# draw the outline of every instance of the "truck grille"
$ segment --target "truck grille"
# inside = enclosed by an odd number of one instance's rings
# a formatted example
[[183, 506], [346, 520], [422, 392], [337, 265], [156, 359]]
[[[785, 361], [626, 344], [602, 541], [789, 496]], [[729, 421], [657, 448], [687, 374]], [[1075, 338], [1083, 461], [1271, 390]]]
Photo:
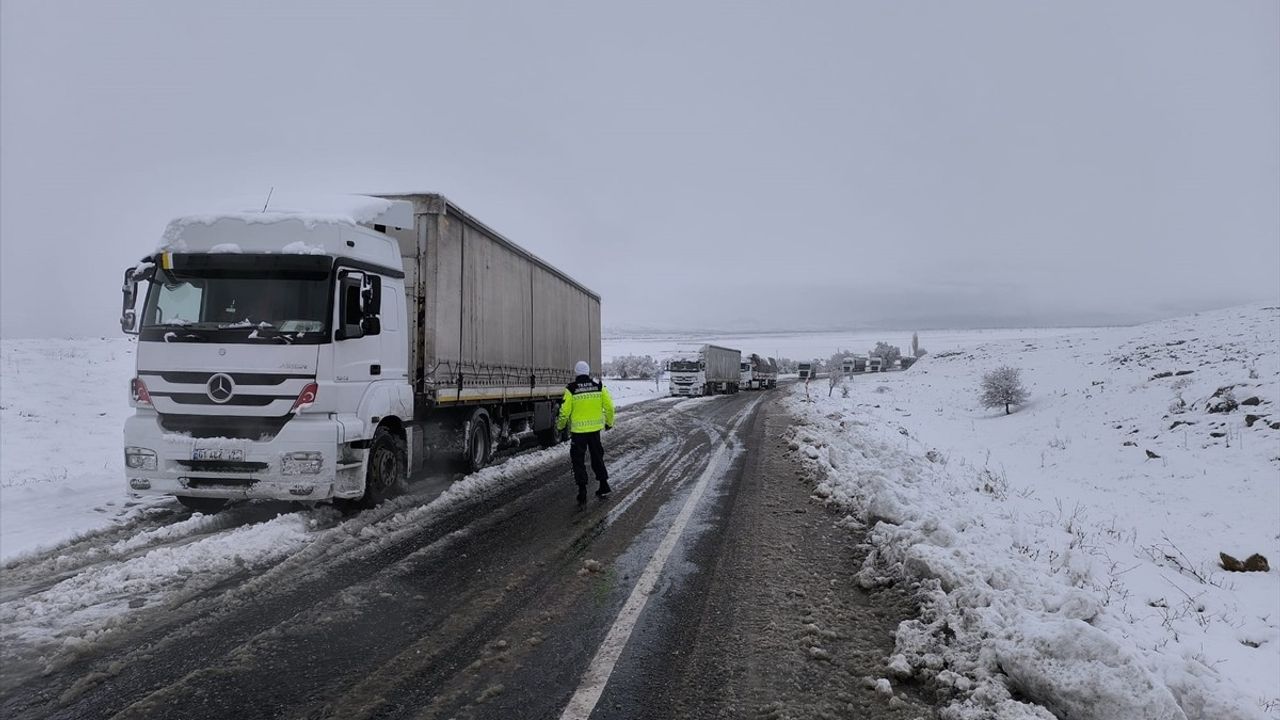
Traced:
[[249, 473], [263, 471], [268, 468], [268, 464], [264, 462], [212, 460], [178, 460], [178, 464], [188, 469], [200, 471], [215, 472], [245, 472]]
[[175, 414], [159, 414], [160, 425], [165, 431], [188, 434], [195, 438], [214, 438], [221, 437], [259, 441], [273, 439], [292, 416], [288, 415], [277, 417], [189, 415]]
[[[255, 373], [245, 373], [233, 372], [229, 374], [237, 385], [262, 386], [270, 386], [283, 384], [286, 380], [297, 379], [315, 381], [315, 375], [297, 374]], [[145, 376], [158, 376], [167, 383], [178, 384], [204, 385], [217, 373], [205, 371], [171, 371], [149, 372], [144, 371], [139, 374]]]
[[257, 479], [247, 478], [201, 478], [194, 477], [190, 478], [186, 478], [186, 485], [191, 488], [212, 487], [247, 487], [256, 483]]

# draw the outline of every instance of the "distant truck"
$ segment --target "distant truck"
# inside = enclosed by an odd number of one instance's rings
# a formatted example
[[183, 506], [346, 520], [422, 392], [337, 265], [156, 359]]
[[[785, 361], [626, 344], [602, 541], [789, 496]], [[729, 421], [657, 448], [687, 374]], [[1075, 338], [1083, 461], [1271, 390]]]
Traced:
[[854, 360], [853, 356], [845, 356], [841, 359], [840, 368], [840, 373], [843, 375], [849, 375], [855, 372], [854, 369]]
[[753, 354], [748, 358], [743, 360], [740, 365], [741, 371], [740, 388], [752, 390], [768, 389], [776, 387], [777, 375], [777, 364], [775, 360], [762, 358], [758, 355]]
[[674, 396], [698, 396], [737, 392], [741, 382], [741, 351], [709, 344], [705, 344], [675, 353], [668, 362], [669, 382], [669, 395]]
[[161, 248], [124, 274], [122, 330], [137, 335], [136, 375], [130, 384], [134, 412], [124, 425], [125, 478], [131, 493], [170, 495], [194, 510], [214, 512], [233, 499], [329, 500], [352, 508], [372, 506], [401, 486], [428, 455], [457, 456], [473, 471], [487, 464], [495, 448], [535, 438], [546, 447], [559, 440], [554, 425], [560, 398], [577, 359], [601, 367], [600, 302], [596, 294], [480, 222], [439, 194], [345, 197], [296, 210], [217, 213], [179, 218], [168, 225]]
[[798, 369], [798, 376], [800, 380], [806, 380], [810, 379], [816, 375], [814, 368], [815, 368], [815, 364], [808, 362], [800, 362], [797, 367]]
[[867, 372], [881, 372], [883, 369], [883, 361], [881, 357], [877, 356], [871, 356], [867, 363]]

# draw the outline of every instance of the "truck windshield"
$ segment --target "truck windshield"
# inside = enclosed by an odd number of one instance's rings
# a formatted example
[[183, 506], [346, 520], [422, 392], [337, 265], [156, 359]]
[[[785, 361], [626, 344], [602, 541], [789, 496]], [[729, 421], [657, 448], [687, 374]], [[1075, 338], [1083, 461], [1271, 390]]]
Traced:
[[255, 267], [238, 256], [234, 262], [199, 262], [200, 267], [180, 267], [157, 270], [148, 293], [143, 316], [140, 339], [158, 341], [184, 341], [318, 343], [326, 341], [330, 303], [330, 259], [324, 258], [323, 265], [309, 258], [307, 262], [291, 263], [278, 256]]
[[670, 364], [670, 370], [674, 372], [695, 372], [701, 369], [699, 361], [672, 361]]

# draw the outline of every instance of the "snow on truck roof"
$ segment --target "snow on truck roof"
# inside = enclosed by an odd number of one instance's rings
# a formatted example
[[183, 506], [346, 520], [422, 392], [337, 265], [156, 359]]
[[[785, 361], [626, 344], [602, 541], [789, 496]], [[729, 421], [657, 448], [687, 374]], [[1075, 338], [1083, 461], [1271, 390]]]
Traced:
[[[189, 247], [207, 245], [214, 225], [225, 222], [240, 222], [261, 228], [287, 222], [310, 232], [325, 225], [336, 229], [351, 228], [363, 233], [375, 225], [412, 229], [415, 215], [422, 212], [451, 214], [461, 217], [513, 251], [577, 288], [599, 303], [599, 295], [551, 264], [500, 234], [437, 193], [406, 193], [367, 195], [305, 195], [273, 193], [269, 199], [243, 197], [221, 202], [207, 211], [180, 215], [169, 223], [157, 251], [186, 252]], [[324, 243], [313, 236], [307, 236], [285, 246], [284, 252], [325, 252]], [[240, 248], [230, 244], [216, 244], [205, 249], [206, 252], [241, 252]], [[334, 233], [335, 241], [341, 233]]]
[[413, 227], [413, 205], [409, 202], [362, 195], [306, 195], [272, 194], [270, 198], [235, 198], [215, 203], [206, 211], [181, 215], [170, 222], [165, 231], [163, 249], [169, 249], [169, 245], [180, 238], [186, 228], [192, 225], [212, 225], [224, 220], [239, 221], [248, 224], [271, 224], [290, 221], [299, 222], [309, 229], [321, 224], [356, 226], [383, 225], [402, 228]]

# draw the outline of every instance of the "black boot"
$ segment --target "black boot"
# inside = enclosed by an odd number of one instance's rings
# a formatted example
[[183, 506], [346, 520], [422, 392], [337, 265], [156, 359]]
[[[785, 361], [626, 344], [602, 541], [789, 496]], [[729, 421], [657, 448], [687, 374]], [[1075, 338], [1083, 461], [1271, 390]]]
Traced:
[[603, 497], [611, 493], [611, 489], [606, 479], [599, 482], [599, 487], [595, 493], [597, 497]]
[[587, 499], [586, 485], [579, 485], [577, 495], [577, 504], [584, 504]]

